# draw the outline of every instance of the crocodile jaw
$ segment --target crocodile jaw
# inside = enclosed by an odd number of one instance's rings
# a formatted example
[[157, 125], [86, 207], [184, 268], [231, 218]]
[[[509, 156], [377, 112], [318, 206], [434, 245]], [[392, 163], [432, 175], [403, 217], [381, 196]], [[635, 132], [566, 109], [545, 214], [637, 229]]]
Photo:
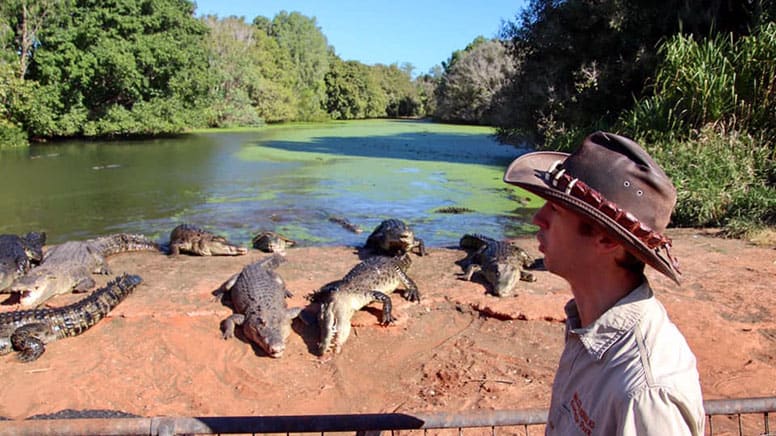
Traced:
[[226, 256], [231, 256], [247, 254], [248, 251], [247, 248], [234, 245], [218, 241], [210, 241], [205, 244], [204, 251], [213, 256], [223, 255]]
[[280, 325], [271, 326], [273, 320], [260, 320], [250, 317], [243, 323], [243, 332], [249, 340], [258, 345], [271, 357], [276, 358], [280, 358], [284, 354], [286, 338], [290, 335], [291, 329], [291, 323], [285, 319], [281, 320]]
[[34, 307], [39, 305], [50, 298], [61, 293], [58, 289], [62, 289], [56, 277], [46, 275], [35, 280], [26, 280], [29, 276], [24, 277], [13, 284], [10, 289], [11, 292], [18, 292], [20, 295], [20, 305], [23, 307]]

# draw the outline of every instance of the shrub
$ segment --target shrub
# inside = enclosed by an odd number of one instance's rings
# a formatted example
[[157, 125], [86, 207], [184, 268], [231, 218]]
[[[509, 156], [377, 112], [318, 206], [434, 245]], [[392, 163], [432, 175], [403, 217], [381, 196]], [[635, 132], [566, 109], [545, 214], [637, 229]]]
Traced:
[[774, 153], [773, 148], [761, 145], [762, 138], [721, 130], [718, 126], [710, 125], [698, 132], [696, 137], [680, 141], [664, 140], [648, 146], [653, 157], [661, 164], [676, 186], [678, 195], [677, 204], [671, 223], [677, 226], [727, 226], [735, 223], [739, 234], [751, 227], [776, 224], [776, 191], [772, 183], [763, 183], [774, 170]]

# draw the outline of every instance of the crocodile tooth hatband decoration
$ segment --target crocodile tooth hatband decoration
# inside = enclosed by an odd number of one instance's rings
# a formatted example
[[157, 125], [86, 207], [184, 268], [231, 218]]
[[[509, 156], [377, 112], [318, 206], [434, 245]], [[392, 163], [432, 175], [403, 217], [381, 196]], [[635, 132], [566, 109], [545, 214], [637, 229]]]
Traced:
[[622, 209], [616, 204], [608, 200], [597, 191], [578, 179], [566, 174], [565, 169], [561, 168], [562, 161], [558, 160], [552, 164], [545, 174], [545, 181], [555, 188], [584, 202], [595, 208], [616, 222], [640, 240], [651, 249], [655, 250], [656, 254], [660, 255], [660, 249], [664, 250], [666, 256], [671, 262], [675, 269], [680, 273], [678, 260], [670, 254], [672, 240], [653, 230], [648, 226], [642, 223], [631, 213]]

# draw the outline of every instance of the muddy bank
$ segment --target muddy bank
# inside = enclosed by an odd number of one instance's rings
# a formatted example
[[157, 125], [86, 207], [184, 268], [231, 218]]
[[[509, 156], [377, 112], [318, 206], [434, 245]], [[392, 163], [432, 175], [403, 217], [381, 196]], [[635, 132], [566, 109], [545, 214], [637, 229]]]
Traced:
[[[562, 308], [569, 296], [565, 282], [545, 272], [537, 272], [537, 282], [521, 282], [518, 296], [502, 299], [488, 295], [484, 283], [463, 281], [456, 261], [466, 256], [462, 250], [432, 247], [428, 256], [416, 258], [410, 273], [419, 286], [422, 301], [413, 304], [393, 294], [395, 325], [381, 328], [379, 304], [357, 313], [353, 320], [354, 331], [339, 356], [316, 356], [317, 329], [296, 320], [283, 358], [273, 359], [240, 338], [223, 340], [218, 326], [232, 311], [213, 299], [212, 292], [243, 266], [267, 254], [254, 250], [242, 257], [169, 257], [160, 253], [127, 253], [108, 258], [114, 273], [139, 273], [145, 281], [103, 321], [82, 335], [53, 342], [39, 360], [24, 365], [10, 355], [0, 357], [5, 382], [0, 396], [0, 416], [16, 419], [68, 409], [111, 409], [142, 416], [209, 416], [467, 410], [548, 407], [552, 375], [562, 347]], [[655, 273], [648, 274], [658, 294], [697, 355], [706, 399], [769, 396], [776, 392], [776, 295], [776, 249], [751, 246], [742, 241], [719, 239], [696, 230], [673, 230], [674, 250], [682, 265], [683, 285], [679, 287]], [[289, 249], [286, 262], [278, 270], [294, 295], [288, 305], [309, 307], [305, 295], [324, 284], [341, 277], [360, 260], [354, 247]], [[537, 254], [535, 240], [522, 238], [518, 243], [533, 254]], [[83, 296], [67, 295], [49, 302], [59, 307]], [[0, 311], [14, 310], [14, 305], [2, 305]], [[97, 277], [101, 285], [112, 277]]]

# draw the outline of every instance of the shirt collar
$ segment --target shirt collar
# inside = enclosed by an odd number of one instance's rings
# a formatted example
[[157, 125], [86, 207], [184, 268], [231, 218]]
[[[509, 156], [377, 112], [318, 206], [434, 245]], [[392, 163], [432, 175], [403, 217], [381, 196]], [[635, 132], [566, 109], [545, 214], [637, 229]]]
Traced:
[[653, 297], [653, 293], [646, 279], [643, 283], [629, 293], [587, 327], [580, 327], [579, 315], [575, 300], [570, 300], [565, 307], [567, 318], [566, 324], [567, 336], [576, 335], [588, 352], [597, 359], [601, 359], [605, 352], [621, 337], [635, 326], [644, 310], [647, 300]]

